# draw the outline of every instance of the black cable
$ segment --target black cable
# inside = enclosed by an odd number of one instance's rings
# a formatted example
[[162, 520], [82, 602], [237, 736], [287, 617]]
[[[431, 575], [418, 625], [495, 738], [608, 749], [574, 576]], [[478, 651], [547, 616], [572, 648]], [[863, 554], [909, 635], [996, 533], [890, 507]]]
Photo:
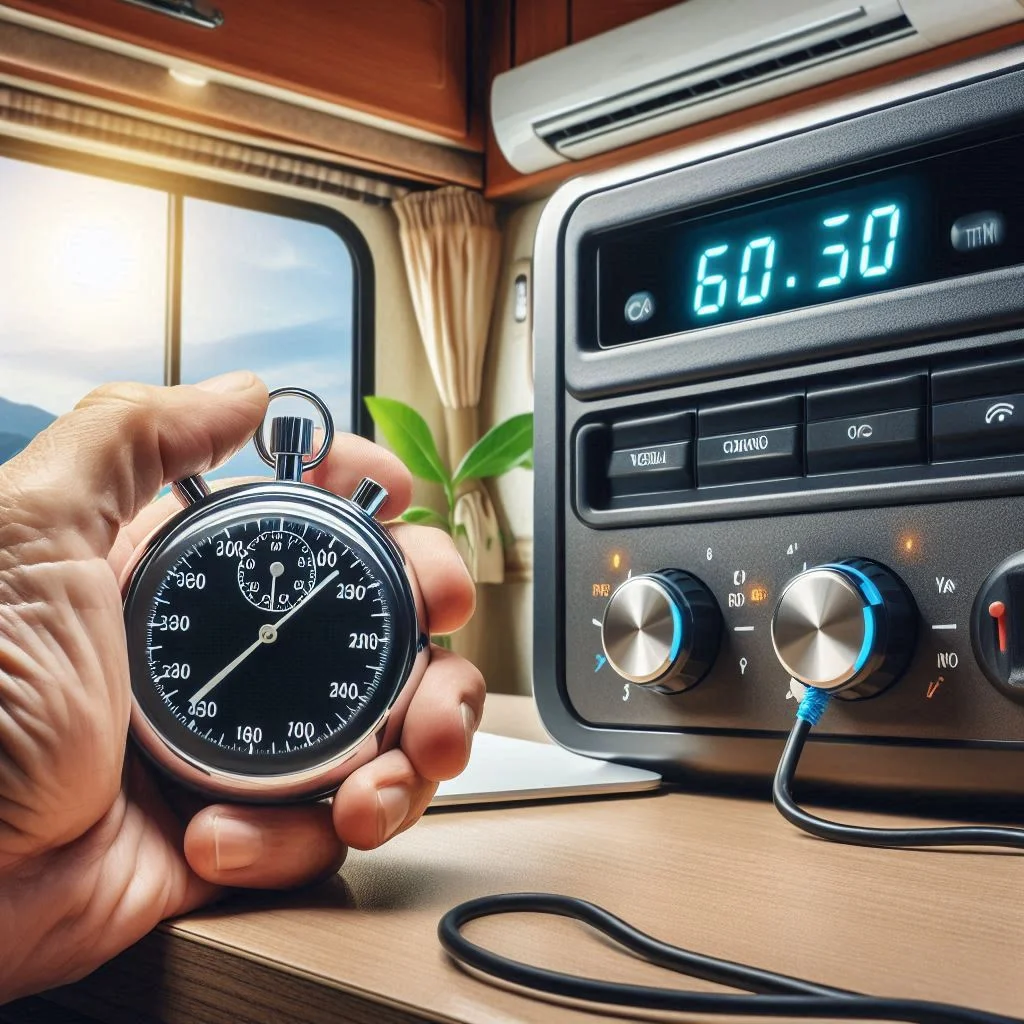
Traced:
[[[438, 937], [445, 951], [459, 964], [496, 979], [549, 997], [648, 1011], [739, 1015], [743, 1016], [916, 1022], [920, 1024], [1024, 1024], [1020, 1019], [949, 1004], [863, 995], [688, 951], [653, 938], [596, 905], [573, 897], [538, 892], [487, 896], [466, 902], [447, 912], [438, 924]], [[543, 913], [582, 921], [648, 962], [684, 975], [742, 990], [751, 995], [731, 995], [616, 983], [549, 970], [497, 954], [467, 940], [460, 930], [472, 920], [509, 913]], [[938, 846], [1003, 846], [1024, 850], [1024, 830], [991, 826], [896, 829], [850, 826], [817, 817], [801, 809], [792, 798], [792, 782], [808, 735], [830, 702], [829, 694], [809, 687], [800, 704], [774, 779], [773, 796], [776, 807], [790, 823], [817, 837], [841, 843], [892, 848]]]
[[[826, 986], [685, 950], [653, 938], [594, 904], [572, 897], [539, 892], [487, 896], [465, 902], [448, 911], [438, 924], [438, 937], [444, 949], [458, 964], [502, 981], [551, 997], [650, 1011], [845, 1020], [903, 1021], [918, 1024], [1022, 1024], [1021, 1020], [983, 1011], [920, 1000], [873, 997]], [[753, 995], [720, 994], [617, 983], [549, 970], [499, 955], [468, 940], [460, 930], [472, 920], [509, 913], [542, 913], [571, 918], [586, 923], [617, 943], [654, 964], [679, 973], [747, 991]]]
[[817, 817], [799, 807], [792, 796], [792, 786], [798, 762], [811, 729], [819, 720], [829, 701], [829, 695], [809, 687], [797, 710], [797, 716], [776, 771], [773, 786], [773, 798], [776, 808], [793, 825], [819, 838], [846, 844], [891, 848], [951, 846], [998, 846], [1024, 850], [1024, 829], [993, 826], [892, 829], [846, 825]]

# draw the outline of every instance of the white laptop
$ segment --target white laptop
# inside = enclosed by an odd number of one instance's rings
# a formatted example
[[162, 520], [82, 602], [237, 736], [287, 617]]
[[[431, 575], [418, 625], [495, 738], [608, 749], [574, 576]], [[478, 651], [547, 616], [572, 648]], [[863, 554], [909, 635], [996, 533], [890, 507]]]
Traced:
[[553, 744], [541, 743], [481, 732], [476, 735], [469, 763], [465, 771], [455, 779], [441, 783], [430, 807], [546, 799], [558, 799], [630, 793], [658, 789], [662, 777], [651, 771], [580, 756]]

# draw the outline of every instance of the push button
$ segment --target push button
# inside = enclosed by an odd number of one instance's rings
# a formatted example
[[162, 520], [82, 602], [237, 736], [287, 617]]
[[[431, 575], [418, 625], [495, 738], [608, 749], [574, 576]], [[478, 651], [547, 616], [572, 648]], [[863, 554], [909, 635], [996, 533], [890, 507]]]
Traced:
[[798, 476], [803, 474], [802, 448], [804, 396], [802, 392], [747, 402], [701, 408], [698, 415], [699, 438], [697, 452], [698, 487], [704, 487]]
[[960, 218], [952, 225], [950, 237], [953, 247], [959, 252], [969, 252], [1001, 245], [1005, 231], [1004, 220], [1000, 213], [992, 211], [977, 212]]
[[675, 443], [613, 451], [610, 458], [607, 474], [610, 494], [615, 497], [648, 493], [691, 489], [693, 485], [692, 460], [692, 442], [684, 441]]
[[937, 404], [972, 398], [983, 398], [1004, 393], [1024, 391], [1024, 359], [1015, 359], [956, 366], [933, 371], [931, 377], [932, 403]]
[[923, 408], [926, 398], [926, 375], [914, 374], [900, 377], [876, 380], [824, 389], [809, 389], [807, 396], [807, 420], [828, 420], [894, 410]]
[[965, 401], [944, 403], [933, 406], [932, 421], [933, 461], [945, 461], [980, 458], [1024, 452], [1024, 394], [1009, 394]]
[[907, 409], [810, 423], [807, 428], [807, 457], [808, 473], [815, 474], [919, 463], [924, 462], [924, 412], [920, 409]]
[[758, 431], [700, 438], [698, 445], [698, 474], [700, 487], [786, 477], [801, 476], [803, 471], [801, 438], [802, 428], [798, 426], [766, 428]]

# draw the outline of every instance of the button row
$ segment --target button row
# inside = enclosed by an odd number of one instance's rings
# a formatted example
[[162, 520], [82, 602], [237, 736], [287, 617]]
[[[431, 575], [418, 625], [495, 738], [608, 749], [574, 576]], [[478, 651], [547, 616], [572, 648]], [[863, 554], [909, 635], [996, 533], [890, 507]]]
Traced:
[[725, 405], [622, 422], [613, 425], [607, 469], [608, 495], [619, 499], [770, 480], [923, 464], [929, 462], [928, 417], [931, 413], [931, 462], [957, 461], [1024, 452], [1024, 360], [945, 369], [933, 372], [930, 410], [925, 373]]

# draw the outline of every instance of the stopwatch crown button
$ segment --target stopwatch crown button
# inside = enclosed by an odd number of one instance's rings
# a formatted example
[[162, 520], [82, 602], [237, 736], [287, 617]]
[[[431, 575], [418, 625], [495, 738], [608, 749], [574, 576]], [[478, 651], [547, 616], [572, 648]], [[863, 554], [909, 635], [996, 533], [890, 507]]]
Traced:
[[369, 515], [374, 516], [386, 502], [389, 496], [387, 490], [377, 482], [369, 478], [363, 478], [351, 496], [351, 501]]
[[270, 451], [273, 456], [284, 455], [298, 455], [303, 456], [311, 454], [313, 449], [313, 433], [314, 425], [311, 419], [293, 416], [280, 416], [272, 419], [270, 434]]

